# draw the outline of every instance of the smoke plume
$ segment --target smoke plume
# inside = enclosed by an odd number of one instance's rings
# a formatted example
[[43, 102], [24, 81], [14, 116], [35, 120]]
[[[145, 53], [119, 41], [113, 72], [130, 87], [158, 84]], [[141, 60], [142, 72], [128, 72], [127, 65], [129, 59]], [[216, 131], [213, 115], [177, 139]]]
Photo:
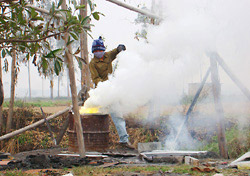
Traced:
[[[133, 111], [138, 107], [144, 105], [154, 98], [160, 99], [161, 104], [177, 103], [183, 92], [186, 83], [197, 78], [200, 72], [200, 64], [202, 64], [204, 69], [207, 69], [209, 61], [206, 55], [206, 51], [216, 51], [224, 58], [229, 65], [233, 64], [237, 70], [241, 62], [245, 63], [249, 60], [250, 34], [250, 21], [246, 19], [250, 14], [250, 1], [244, 0], [240, 2], [232, 0], [187, 0], [168, 0], [164, 2], [164, 19], [159, 26], [151, 26], [148, 30], [148, 43], [134, 41], [133, 35], [126, 51], [119, 54], [117, 58], [119, 62], [114, 75], [110, 75], [109, 80], [98, 84], [97, 88], [90, 91], [90, 98], [86, 101], [86, 106], [96, 106], [109, 107], [115, 104], [122, 105], [116, 110], [126, 113]], [[247, 70], [237, 75], [241, 76], [248, 71], [246, 63], [241, 70]]]

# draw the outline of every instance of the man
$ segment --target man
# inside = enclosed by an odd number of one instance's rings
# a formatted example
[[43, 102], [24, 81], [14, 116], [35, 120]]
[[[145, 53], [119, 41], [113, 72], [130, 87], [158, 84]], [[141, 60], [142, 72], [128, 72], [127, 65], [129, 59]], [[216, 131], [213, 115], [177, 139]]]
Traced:
[[[101, 37], [99, 37], [99, 39], [93, 41], [92, 48], [92, 53], [94, 54], [94, 58], [91, 61], [89, 65], [92, 80], [95, 85], [96, 88], [99, 82], [102, 82], [108, 80], [108, 75], [112, 73], [112, 61], [116, 59], [116, 57], [121, 51], [125, 51], [126, 47], [125, 46], [121, 44], [116, 48], [108, 52], [105, 52], [106, 48], [105, 49], [104, 43]], [[117, 130], [120, 139], [119, 143], [123, 146], [127, 148], [134, 149], [134, 147], [130, 145], [128, 138], [128, 134], [127, 134], [125, 121], [122, 117], [122, 115], [112, 111], [111, 110], [110, 114]]]

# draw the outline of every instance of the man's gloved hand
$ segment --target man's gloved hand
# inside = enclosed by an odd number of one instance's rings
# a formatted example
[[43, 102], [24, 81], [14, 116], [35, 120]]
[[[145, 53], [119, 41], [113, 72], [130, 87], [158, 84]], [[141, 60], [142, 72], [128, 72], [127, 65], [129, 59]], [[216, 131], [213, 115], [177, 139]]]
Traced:
[[125, 51], [126, 49], [125, 45], [121, 44], [119, 44], [117, 48], [118, 52]]

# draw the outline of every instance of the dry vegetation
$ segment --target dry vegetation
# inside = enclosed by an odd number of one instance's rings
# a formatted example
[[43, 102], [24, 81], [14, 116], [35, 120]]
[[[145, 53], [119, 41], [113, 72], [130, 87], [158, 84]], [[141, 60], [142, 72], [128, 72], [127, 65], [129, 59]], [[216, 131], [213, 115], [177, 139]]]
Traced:
[[[132, 115], [126, 118], [127, 124], [127, 130], [130, 136], [130, 141], [135, 148], [139, 142], [147, 142], [160, 141], [164, 142], [164, 138], [168, 135], [169, 131], [167, 122], [168, 116], [163, 116], [156, 119], [154, 121], [146, 122], [140, 118], [142, 117], [136, 116], [136, 117]], [[36, 128], [29, 130], [10, 139], [6, 140], [0, 142], [1, 152], [8, 152], [12, 154], [24, 151], [28, 151], [38, 149], [44, 149], [52, 147], [53, 143], [52, 141], [46, 125], [44, 124]], [[236, 158], [249, 150], [250, 146], [250, 126], [239, 129], [236, 124], [235, 117], [229, 118], [227, 122], [228, 126], [226, 134], [228, 143], [229, 154], [231, 158]], [[40, 112], [31, 108], [27, 108], [16, 108], [14, 112], [13, 126], [13, 130], [18, 129], [33, 123], [43, 118]], [[206, 150], [211, 151], [218, 152], [217, 138], [214, 133], [212, 134], [207, 134], [207, 130], [201, 127], [190, 127], [190, 131], [192, 136], [203, 143], [204, 145], [199, 148], [201, 150]], [[57, 135], [66, 117], [66, 115], [55, 118], [50, 121], [53, 133]], [[114, 124], [110, 121], [110, 148], [115, 149], [119, 141]], [[66, 148], [68, 147], [68, 136], [66, 132], [60, 144], [61, 147]], [[7, 114], [7, 109], [3, 111], [4, 120], [6, 120]], [[200, 120], [205, 122], [206, 117]], [[47, 116], [51, 114], [46, 114]]]

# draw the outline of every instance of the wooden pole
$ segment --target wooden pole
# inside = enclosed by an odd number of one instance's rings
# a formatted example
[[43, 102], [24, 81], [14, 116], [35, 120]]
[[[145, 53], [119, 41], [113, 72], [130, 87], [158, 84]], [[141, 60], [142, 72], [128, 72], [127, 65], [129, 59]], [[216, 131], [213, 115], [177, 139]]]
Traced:
[[210, 55], [217, 60], [217, 61], [224, 70], [232, 80], [240, 89], [250, 101], [250, 93], [249, 89], [246, 88], [242, 83], [235, 75], [220, 56], [219, 57], [218, 53], [214, 53], [216, 52], [210, 54]]
[[211, 75], [212, 85], [214, 100], [215, 108], [218, 122], [217, 125], [217, 132], [219, 148], [220, 154], [222, 158], [228, 159], [228, 153], [226, 144], [225, 129], [225, 123], [224, 112], [223, 107], [221, 101], [221, 85], [219, 81], [218, 69], [216, 60], [215, 58], [211, 56], [210, 58], [211, 70]]
[[117, 5], [125, 8], [130, 10], [141, 14], [147, 16], [151, 18], [158, 19], [160, 19], [161, 21], [162, 18], [152, 13], [151, 12], [136, 8], [132, 6], [122, 2], [115, 0], [105, 0], [108, 1]]
[[51, 127], [49, 123], [46, 118], [45, 114], [42, 108], [43, 107], [40, 107], [43, 117], [48, 129], [52, 139], [53, 139], [54, 145], [56, 146], [57, 145], [56, 140], [54, 137]]
[[181, 124], [176, 136], [174, 141], [174, 145], [176, 145], [176, 143], [179, 137], [184, 126], [187, 122], [189, 118], [189, 116], [193, 110], [194, 107], [197, 102], [201, 92], [204, 86], [209, 75], [211, 71], [211, 69], [209, 68], [206, 73], [206, 74], [201, 83], [199, 88], [196, 93], [193, 100], [192, 101], [191, 105], [190, 105], [188, 110], [185, 116], [185, 119], [183, 123]]
[[[71, 55], [72, 51], [71, 45], [66, 45], [67, 49], [65, 52], [65, 60], [67, 64], [68, 68], [68, 72], [70, 80], [70, 84], [72, 99], [73, 110], [74, 116], [74, 121], [76, 129], [78, 146], [79, 146], [79, 151], [80, 157], [84, 157], [86, 156], [85, 152], [85, 148], [83, 134], [83, 130], [82, 128], [80, 116], [78, 102], [77, 90], [76, 86], [75, 75], [74, 64], [72, 54]], [[65, 33], [64, 40], [65, 38], [65, 45], [68, 43], [69, 33]], [[64, 0], [62, 4], [62, 8], [66, 10], [67, 9], [66, 4], [66, 0]]]
[[59, 145], [68, 127], [69, 123], [69, 114], [68, 114], [65, 121], [64, 122], [60, 131], [57, 137], [56, 136], [56, 141], [57, 145]]

